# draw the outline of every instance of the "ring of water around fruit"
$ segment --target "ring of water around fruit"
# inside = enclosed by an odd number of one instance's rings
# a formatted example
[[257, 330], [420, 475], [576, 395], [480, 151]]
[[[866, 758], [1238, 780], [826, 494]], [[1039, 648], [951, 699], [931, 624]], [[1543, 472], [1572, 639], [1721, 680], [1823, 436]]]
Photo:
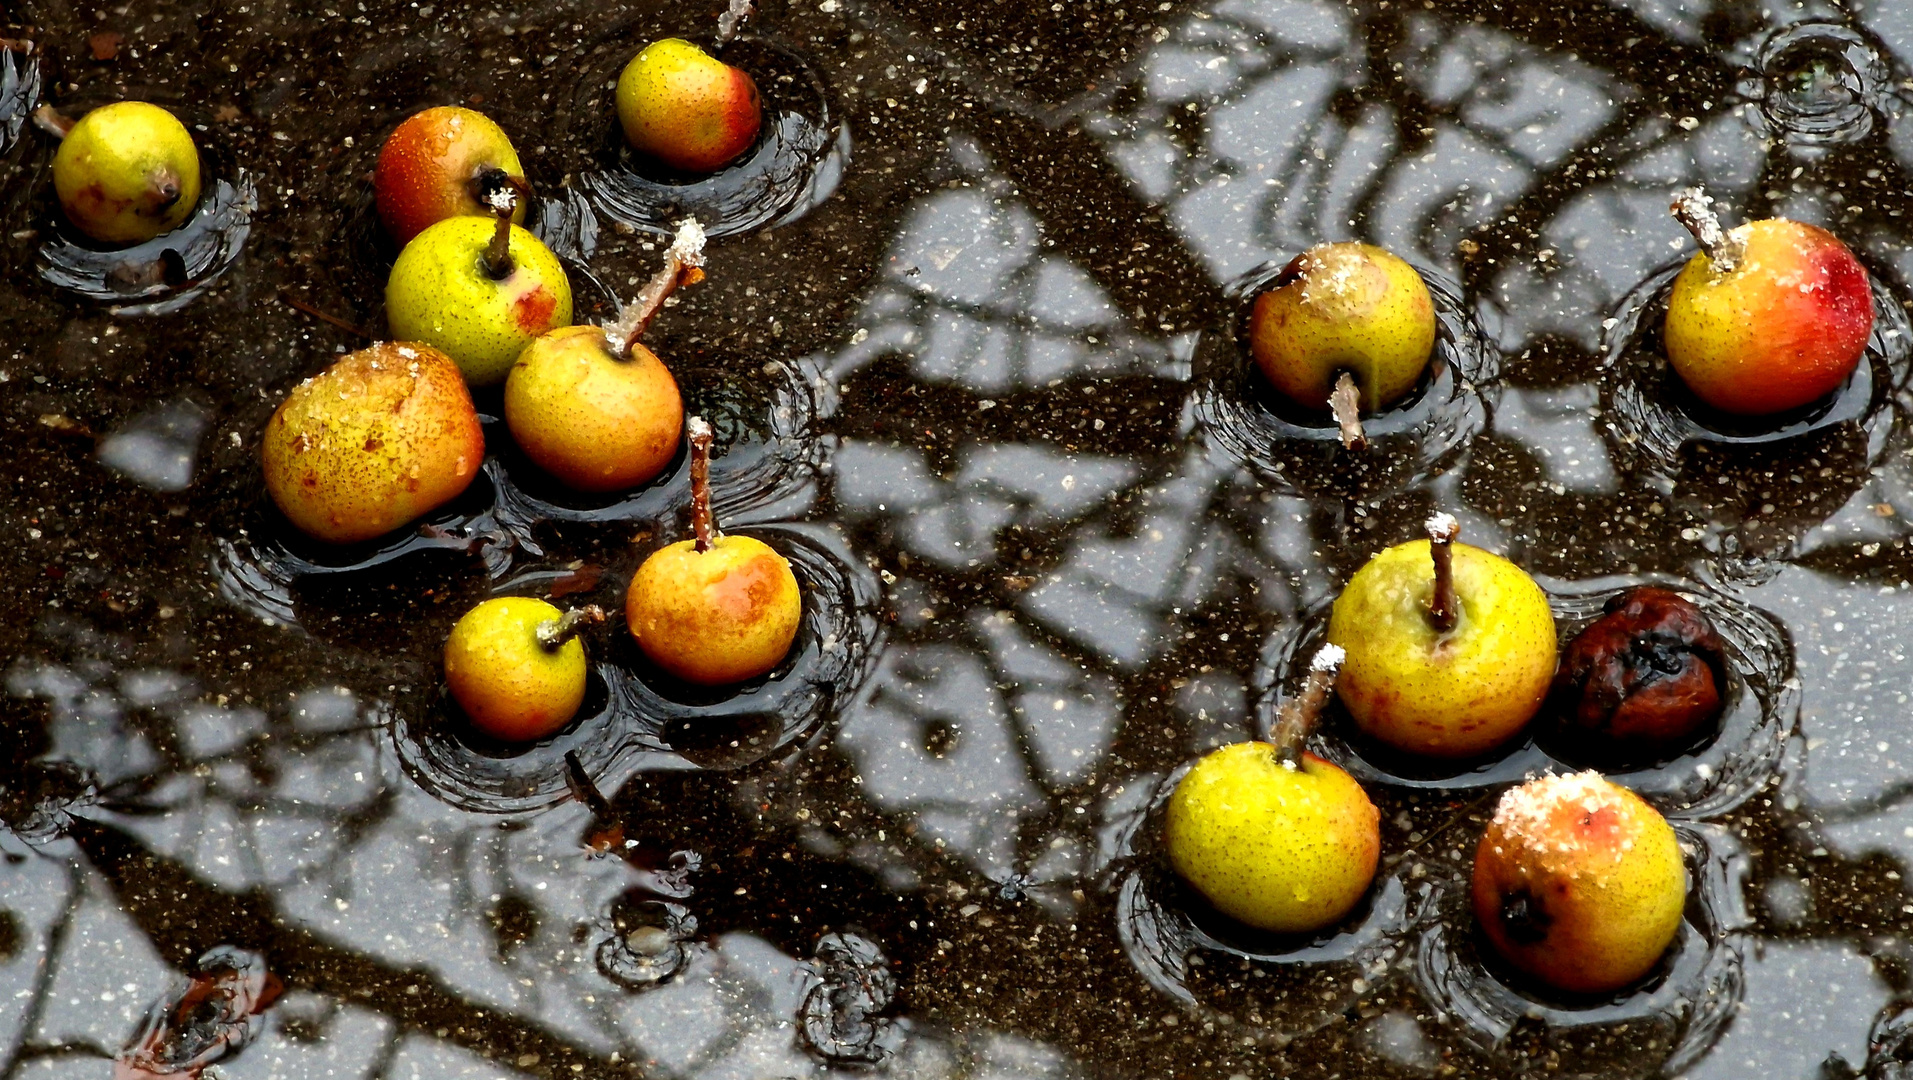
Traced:
[[629, 634], [619, 634], [608, 655], [619, 670], [620, 691], [632, 704], [624, 724], [629, 738], [667, 749], [703, 769], [737, 769], [804, 747], [858, 691], [881, 641], [881, 586], [833, 527], [784, 523], [738, 530], [762, 540], [788, 559], [803, 596], [802, 618], [787, 658], [771, 672], [733, 687], [710, 688], [693, 686], [670, 677], [646, 659]]
[[1876, 317], [1861, 364], [1835, 393], [1802, 409], [1774, 417], [1739, 418], [1708, 408], [1688, 389], [1666, 361], [1660, 338], [1673, 282], [1685, 261], [1658, 270], [1622, 299], [1602, 342], [1606, 376], [1603, 380], [1604, 414], [1613, 417], [1608, 436], [1617, 464], [1625, 469], [1670, 478], [1681, 474], [1683, 450], [1691, 444], [1712, 444], [1724, 450], [1786, 443], [1786, 453], [1805, 457], [1823, 441], [1860, 434], [1870, 463], [1878, 455], [1891, 420], [1890, 400], [1913, 372], [1913, 329], [1901, 304], [1879, 274], [1870, 275]]
[[[1430, 893], [1425, 883], [1407, 881], [1402, 864], [1383, 868], [1356, 909], [1333, 926], [1312, 934], [1279, 935], [1256, 931], [1212, 910], [1170, 867], [1162, 847], [1163, 819], [1169, 797], [1192, 766], [1183, 766], [1163, 780], [1150, 804], [1134, 817], [1119, 839], [1111, 876], [1117, 932], [1128, 960], [1155, 989], [1180, 1002], [1229, 1014], [1238, 1022], [1292, 1034], [1334, 1021], [1371, 990], [1379, 990], [1410, 947], [1412, 932], [1426, 917]], [[1264, 1016], [1263, 1022], [1244, 1020], [1251, 1014]]]
[[[52, 211], [52, 234], [38, 251], [38, 271], [45, 281], [89, 299], [110, 303], [114, 315], [159, 315], [179, 310], [209, 289], [237, 260], [249, 236], [258, 198], [253, 178], [243, 168], [231, 168], [232, 181], [222, 177], [211, 180], [190, 217], [177, 228], [151, 240], [125, 248], [99, 249], [67, 225], [56, 210]], [[215, 167], [220, 164], [202, 147], [202, 160]]]
[[1438, 889], [1437, 914], [1422, 930], [1415, 957], [1414, 980], [1422, 997], [1454, 1035], [1484, 1054], [1514, 1061], [1510, 1038], [1523, 1023], [1539, 1024], [1547, 1045], [1592, 1070], [1600, 1059], [1627, 1062], [1641, 1072], [1677, 1076], [1716, 1042], [1736, 1014], [1743, 987], [1742, 940], [1751, 920], [1740, 897], [1747, 859], [1724, 828], [1683, 820], [1672, 820], [1689, 876], [1689, 904], [1675, 943], [1659, 965], [1640, 985], [1613, 995], [1575, 1000], [1549, 994], [1509, 971], [1483, 948], [1470, 908], [1469, 862], [1474, 845], [1466, 845], [1463, 860], [1432, 873]]
[[1361, 491], [1367, 498], [1402, 489], [1424, 479], [1464, 450], [1473, 437], [1486, 428], [1492, 404], [1488, 397], [1499, 372], [1499, 355], [1465, 302], [1460, 286], [1435, 270], [1414, 264], [1433, 300], [1438, 331], [1428, 373], [1406, 399], [1381, 413], [1362, 417], [1370, 445], [1365, 451], [1347, 452], [1340, 445], [1337, 426], [1327, 414], [1313, 414], [1286, 401], [1264, 378], [1250, 354], [1248, 322], [1254, 299], [1282, 273], [1285, 264], [1271, 260], [1226, 286], [1228, 321], [1204, 328], [1197, 337], [1192, 373], [1194, 416], [1208, 443], [1233, 460], [1249, 467], [1277, 493], [1309, 495]]
[[[1799, 698], [1792, 647], [1774, 616], [1693, 582], [1671, 577], [1629, 577], [1570, 582], [1541, 579], [1563, 644], [1601, 613], [1606, 601], [1628, 588], [1648, 582], [1672, 589], [1693, 601], [1710, 618], [1725, 643], [1729, 679], [1718, 724], [1705, 738], [1665, 761], [1629, 765], [1611, 776], [1667, 813], [1718, 814], [1737, 805], [1768, 782], [1797, 718]], [[1542, 772], [1573, 772], [1590, 764], [1564, 746], [1539, 735], [1547, 716], [1539, 714], [1520, 737], [1483, 758], [1451, 763], [1434, 762], [1397, 752], [1361, 734], [1338, 702], [1331, 702], [1309, 748], [1366, 784], [1427, 791], [1454, 792], [1512, 784]], [[1303, 682], [1309, 662], [1326, 640], [1329, 610], [1326, 605], [1268, 639], [1250, 686], [1258, 694], [1253, 719], [1257, 732], [1267, 731], [1282, 701]]]
[[1750, 89], [1759, 106], [1747, 114], [1761, 134], [1811, 146], [1856, 142], [1868, 136], [1880, 121], [1888, 98], [1881, 89], [1892, 84], [1892, 72], [1883, 57], [1884, 49], [1853, 27], [1842, 23], [1807, 21], [1780, 28], [1761, 45], [1757, 61], [1760, 79]]
[[[806, 59], [768, 39], [742, 35], [721, 52], [725, 62], [749, 72], [758, 87], [765, 117], [756, 143], [736, 161], [705, 177], [676, 174], [634, 152], [626, 141], [606, 89], [631, 54], [613, 51], [583, 74], [568, 120], [594, 141], [594, 167], [579, 173], [579, 186], [594, 208], [610, 219], [636, 229], [668, 236], [685, 217], [696, 217], [711, 238], [744, 233], [794, 220], [830, 196], [851, 149], [847, 130], [833, 109], [825, 79]], [[569, 125], [561, 116], [559, 130]]]
[[[711, 469], [713, 508], [720, 522], [743, 524], [803, 490], [821, 464], [822, 446], [813, 431], [818, 409], [813, 389], [815, 374], [803, 361], [774, 361], [763, 366], [757, 379], [739, 379], [719, 366], [666, 360], [686, 399], [686, 414], [704, 416], [714, 427], [721, 456], [713, 457]], [[617, 522], [663, 519], [674, 515], [689, 502], [689, 454], [683, 450], [652, 482], [622, 494], [590, 495], [571, 491], [544, 475], [501, 430], [496, 446], [499, 517], [526, 529], [542, 521]]]

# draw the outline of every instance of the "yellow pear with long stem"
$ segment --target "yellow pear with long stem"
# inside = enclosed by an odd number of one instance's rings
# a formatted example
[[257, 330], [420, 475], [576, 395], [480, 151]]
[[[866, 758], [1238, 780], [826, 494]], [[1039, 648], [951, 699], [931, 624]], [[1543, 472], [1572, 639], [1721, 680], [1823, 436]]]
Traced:
[[692, 417], [686, 424], [692, 444], [692, 516], [694, 536], [656, 551], [644, 561], [628, 588], [626, 613], [629, 630], [646, 656], [671, 675], [690, 683], [708, 686], [731, 685], [761, 676], [778, 667], [788, 654], [802, 616], [802, 594], [789, 562], [772, 547], [752, 537], [719, 535], [712, 518], [708, 473], [713, 430], [701, 417]]
[[1451, 515], [1438, 514], [1428, 522], [1429, 539], [1397, 545], [1377, 554], [1353, 576], [1332, 608], [1327, 640], [1348, 650], [1348, 662], [1338, 683], [1338, 695], [1361, 732], [1404, 752], [1431, 757], [1455, 759], [1478, 756], [1510, 742], [1539, 710], [1555, 674], [1557, 633], [1546, 595], [1528, 574], [1504, 558], [1455, 541], [1460, 525]]
[[1223, 747], [1202, 758], [1176, 786], [1167, 808], [1164, 842], [1168, 859], [1178, 874], [1218, 911], [1250, 927], [1277, 933], [1314, 932], [1338, 922], [1360, 902], [1374, 878], [1380, 854], [1379, 814], [1361, 786], [1341, 768], [1303, 749], [1332, 690], [1344, 652], [1331, 644], [1317, 653], [1302, 693], [1285, 707], [1269, 742], [1246, 742]]

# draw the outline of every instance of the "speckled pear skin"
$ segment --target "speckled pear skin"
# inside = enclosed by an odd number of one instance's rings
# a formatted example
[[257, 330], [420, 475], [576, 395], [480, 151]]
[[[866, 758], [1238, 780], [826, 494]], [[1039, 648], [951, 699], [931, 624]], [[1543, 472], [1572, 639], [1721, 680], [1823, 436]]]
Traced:
[[1278, 391], [1307, 408], [1326, 410], [1337, 374], [1345, 369], [1355, 374], [1364, 410], [1375, 412], [1394, 404], [1417, 385], [1428, 365], [1437, 331], [1433, 303], [1425, 283], [1411, 265], [1381, 248], [1363, 243], [1347, 242], [1316, 246], [1296, 257], [1282, 273], [1288, 281], [1257, 296], [1251, 315], [1251, 352], [1260, 369]]
[[551, 329], [572, 323], [572, 293], [563, 266], [555, 255], [530, 232], [512, 225], [508, 247], [514, 271], [501, 280], [493, 280], [483, 267], [482, 257], [495, 232], [495, 218], [456, 217], [443, 220], [422, 231], [401, 253], [390, 274], [385, 293], [387, 320], [393, 338], [429, 343], [451, 357], [473, 387], [501, 383], [526, 346]]
[[1516, 737], [1540, 708], [1554, 676], [1557, 652], [1556, 628], [1545, 594], [1523, 570], [1501, 557], [1465, 544], [1453, 544], [1453, 567], [1460, 612], [1454, 629], [1443, 634], [1426, 615], [1434, 583], [1429, 541], [1419, 539], [1383, 550], [1357, 572], [1333, 605], [1327, 638], [1348, 652], [1337, 686], [1338, 696], [1362, 732], [1403, 752], [1456, 760], [1483, 754]]
[[585, 492], [611, 492], [631, 488], [655, 478], [675, 458], [682, 439], [684, 412], [679, 386], [665, 365], [643, 345], [635, 345], [628, 360], [611, 354], [601, 327], [571, 326], [551, 330], [526, 347], [511, 369], [504, 388], [504, 415], [515, 440], [532, 461], [566, 486]]
[[[402, 246], [429, 226], [448, 217], [467, 215], [491, 217], [491, 211], [476, 200], [470, 183], [480, 173], [492, 167], [523, 180], [523, 166], [505, 131], [483, 113], [457, 106], [439, 106], [418, 112], [399, 124], [382, 145], [374, 174], [374, 189], [378, 214], [387, 232]], [[512, 219], [521, 224], [525, 218], [525, 207], [521, 201]]]
[[1283, 765], [1269, 743], [1249, 742], [1221, 747], [1202, 758], [1178, 784], [1168, 804], [1163, 839], [1171, 867], [1218, 911], [1251, 927], [1280, 934], [1320, 931], [1342, 919], [1364, 897], [1376, 872], [1380, 851], [1379, 814], [1360, 785], [1341, 768], [1307, 753], [1297, 769]]
[[1592, 773], [1539, 778], [1506, 794], [1477, 849], [1472, 886], [1473, 910], [1489, 942], [1514, 967], [1559, 990], [1584, 994], [1608, 993], [1627, 987], [1650, 972], [1677, 936], [1686, 901], [1687, 875], [1676, 835], [1662, 816], [1635, 794]]
[[443, 662], [448, 688], [475, 728], [506, 743], [536, 741], [559, 731], [576, 714], [586, 690], [586, 657], [582, 642], [577, 636], [554, 649], [546, 649], [537, 638], [539, 625], [561, 619], [563, 613], [551, 604], [533, 598], [501, 597], [482, 602], [464, 615], [454, 627], [444, 647]]
[[626, 65], [616, 85], [616, 107], [627, 140], [634, 149], [686, 173], [712, 173], [734, 160], [755, 142], [762, 122], [762, 107], [755, 83], [746, 72], [723, 63], [688, 41], [671, 37], [649, 45]]
[[1722, 275], [1704, 252], [1691, 259], [1674, 281], [1664, 327], [1664, 344], [1670, 363], [1688, 387], [1706, 403], [1725, 412], [1753, 416], [1783, 412], [1820, 400], [1842, 384], [1861, 360], [1876, 315], [1867, 272], [1839, 238], [1814, 226], [1782, 219], [1768, 219], [1740, 225], [1729, 234], [1746, 240], [1746, 253], [1734, 271]]
[[267, 424], [261, 447], [264, 478], [271, 497], [291, 523], [318, 540], [341, 544], [372, 539], [397, 529], [460, 495], [474, 478], [484, 457], [484, 437], [466, 385], [452, 361], [437, 349], [415, 343], [385, 342], [343, 357], [322, 373], [294, 388]]
[[802, 592], [787, 560], [767, 544], [748, 536], [719, 536], [707, 552], [696, 552], [693, 540], [680, 541], [653, 553], [641, 566], [627, 591], [627, 624], [643, 652], [661, 668], [684, 681], [707, 686], [731, 685], [766, 674], [781, 664], [791, 648], [802, 614]]
[[67, 220], [88, 236], [103, 243], [126, 245], [144, 242], [176, 228], [192, 214], [201, 194], [201, 167], [196, 147], [184, 125], [167, 110], [145, 102], [127, 101], [101, 106], [82, 117], [61, 142], [52, 165], [55, 192]]

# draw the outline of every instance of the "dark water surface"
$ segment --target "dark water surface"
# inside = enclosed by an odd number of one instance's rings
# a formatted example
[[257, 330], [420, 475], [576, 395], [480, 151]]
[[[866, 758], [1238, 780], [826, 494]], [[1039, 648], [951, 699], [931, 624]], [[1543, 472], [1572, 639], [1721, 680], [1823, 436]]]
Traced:
[[[1566, 1075], [1807, 1078], [1912, 1075], [1913, 823], [1908, 275], [1913, 272], [1913, 5], [1681, 0], [768, 2], [743, 43], [783, 121], [745, 167], [688, 191], [636, 175], [617, 147], [606, 84], [646, 40], [711, 33], [718, 4], [145, 1], [117, 6], [11, 3], [0, 75], [0, 855], [0, 1077], [109, 1077], [113, 1058], [225, 1077], [1190, 1077]], [[437, 653], [458, 613], [498, 592], [617, 604], [643, 554], [684, 530], [685, 470], [625, 499], [592, 502], [551, 490], [488, 425], [493, 457], [473, 491], [413, 534], [343, 553], [294, 540], [263, 499], [257, 434], [287, 389], [379, 328], [385, 265], [366, 182], [382, 136], [423, 105], [474, 104], [511, 132], [541, 197], [535, 224], [571, 265], [584, 317], [602, 317], [658, 266], [658, 226], [686, 207], [723, 218], [705, 283], [681, 294], [647, 339], [718, 428], [717, 503], [726, 523], [791, 550], [812, 598], [797, 656], [750, 694], [690, 701], [649, 674], [617, 624], [590, 644], [599, 667], [580, 722], [518, 756], [468, 742], [441, 697]], [[1159, 799], [1180, 766], [1264, 723], [1348, 575], [1439, 507], [1538, 575], [1568, 633], [1628, 583], [1682, 587], [1720, 622], [1736, 676], [1722, 736], [1687, 756], [1625, 776], [1676, 822], [1695, 886], [1679, 947], [1647, 986], [1602, 1002], [1549, 1001], [1481, 958], [1464, 909], [1473, 843], [1503, 785], [1558, 761], [1532, 742], [1460, 776], [1420, 772], [1326, 730], [1319, 745], [1365, 779], [1384, 817], [1383, 874], [1352, 920], [1313, 941], [1248, 940], [1190, 907], [1154, 847]], [[1833, 401], [1777, 433], [1731, 430], [1686, 408], [1655, 355], [1666, 273], [1692, 246], [1664, 209], [1673, 188], [1700, 181], [1739, 219], [1782, 214], [1836, 230], [1873, 272], [1883, 313], [1866, 366]], [[1360, 237], [1415, 261], [1443, 296], [1443, 371], [1357, 461], [1309, 423], [1271, 411], [1234, 341], [1244, 284], [1314, 241]], [[126, 96], [165, 103], [190, 124], [219, 187], [190, 227], [130, 268], [65, 236], [50, 192], [51, 139], [18, 120], [41, 100], [71, 112]], [[604, 798], [566, 777], [569, 750]]]

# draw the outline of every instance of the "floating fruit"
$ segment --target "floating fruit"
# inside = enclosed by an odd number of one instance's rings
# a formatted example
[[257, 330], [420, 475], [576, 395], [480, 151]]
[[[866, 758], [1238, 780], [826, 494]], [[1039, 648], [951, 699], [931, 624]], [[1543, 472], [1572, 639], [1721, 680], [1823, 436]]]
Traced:
[[1875, 312], [1868, 273], [1841, 241], [1821, 228], [1785, 219], [1759, 220], [1724, 232], [1700, 189], [1688, 189], [1674, 201], [1674, 213], [1703, 246], [1675, 279], [1664, 324], [1664, 346], [1674, 370], [1701, 401], [1724, 412], [1752, 416], [1785, 412], [1824, 398], [1845, 382], [1860, 361], [1871, 333]]
[[465, 384], [453, 362], [436, 348], [416, 343], [384, 342], [342, 357], [325, 371], [294, 388], [265, 427], [261, 450], [265, 482], [273, 500], [293, 524], [318, 540], [347, 544], [384, 535], [462, 494], [476, 474], [484, 456], [484, 437]]
[[1477, 849], [1471, 894], [1475, 915], [1492, 947], [1516, 968], [1561, 991], [1606, 994], [1626, 987], [1651, 971], [1677, 935], [1687, 897], [1686, 873], [1676, 835], [1660, 814], [1636, 795], [1592, 772], [1538, 778], [1504, 793]]
[[1356, 408], [1377, 412], [1397, 402], [1417, 385], [1430, 362], [1436, 329], [1432, 297], [1415, 268], [1380, 247], [1348, 241], [1315, 246], [1292, 260], [1269, 289], [1256, 297], [1251, 318], [1251, 352], [1257, 364], [1277, 390], [1304, 407], [1316, 410], [1334, 408], [1345, 429], [1344, 442], [1362, 445]]
[[1338, 683], [1338, 695], [1362, 732], [1403, 752], [1440, 758], [1471, 758], [1507, 743], [1525, 727], [1545, 699], [1556, 664], [1556, 630], [1545, 594], [1524, 571], [1502, 557], [1454, 541], [1459, 525], [1450, 515], [1438, 514], [1428, 522], [1430, 539], [1401, 544], [1379, 553], [1357, 572], [1333, 605], [1327, 640], [1346, 649], [1349, 657]]
[[718, 535], [714, 530], [709, 503], [708, 465], [713, 432], [703, 418], [693, 417], [686, 424], [692, 444], [693, 525], [696, 539], [676, 542], [651, 554], [639, 569], [627, 592], [627, 623], [642, 651], [661, 668], [683, 681], [710, 686], [734, 684], [768, 673], [785, 660], [802, 615], [802, 595], [788, 561], [769, 546], [751, 537]]
[[167, 110], [145, 102], [123, 101], [92, 110], [66, 131], [52, 163], [55, 192], [68, 220], [89, 237], [107, 243], [124, 245], [144, 242], [176, 228], [190, 216], [201, 194], [201, 172], [198, 152], [187, 129]]
[[616, 108], [627, 140], [633, 148], [683, 173], [711, 173], [731, 162], [755, 143], [762, 120], [762, 109], [755, 83], [747, 73], [720, 61], [688, 41], [671, 37], [649, 45], [627, 64], [616, 83]]
[[[378, 214], [388, 233], [402, 246], [430, 225], [451, 216], [491, 216], [490, 198], [506, 178], [524, 182], [524, 170], [507, 134], [485, 114], [458, 106], [440, 106], [419, 111], [398, 125], [381, 147], [373, 179]], [[526, 208], [521, 204], [514, 209], [513, 221], [522, 224]]]
[[1552, 688], [1552, 715], [1564, 733], [1598, 755], [1618, 760], [1684, 747], [1720, 715], [1727, 674], [1724, 643], [1713, 625], [1697, 606], [1672, 590], [1645, 585], [1615, 596], [1605, 606], [1604, 615], [1581, 631], [1567, 647]]
[[578, 633], [585, 623], [603, 621], [603, 611], [590, 606], [564, 613], [545, 601], [521, 597], [504, 597], [483, 601], [459, 619], [445, 644], [443, 661], [447, 684], [456, 701], [477, 730], [504, 742], [527, 742], [545, 738], [563, 728], [577, 712], [586, 691], [586, 655]]
[[388, 324], [394, 337], [428, 342], [450, 355], [473, 387], [501, 383], [524, 348], [547, 331], [572, 322], [572, 293], [563, 266], [554, 254], [531, 233], [509, 221], [522, 197], [522, 185], [502, 187], [492, 206], [496, 218], [452, 217], [429, 226], [406, 246], [392, 268], [385, 294]]
[[637, 339], [673, 290], [701, 279], [703, 232], [693, 220], [685, 222], [666, 256], [666, 265], [613, 327], [575, 326], [554, 329], [527, 346], [511, 369], [504, 391], [505, 418], [516, 440], [531, 460], [564, 484], [581, 491], [604, 492], [627, 489], [655, 478], [677, 454], [684, 422], [681, 392], [668, 368]]
[[1171, 867], [1218, 911], [1249, 926], [1269, 932], [1300, 933], [1320, 930], [1344, 918], [1366, 894], [1375, 874], [1380, 854], [1379, 814], [1360, 785], [1337, 766], [1302, 749], [1330, 692], [1343, 655], [1340, 649], [1328, 645], [1314, 658], [1305, 691], [1286, 708], [1271, 741], [1227, 745], [1204, 756], [1176, 786], [1166, 810], [1164, 844]]

